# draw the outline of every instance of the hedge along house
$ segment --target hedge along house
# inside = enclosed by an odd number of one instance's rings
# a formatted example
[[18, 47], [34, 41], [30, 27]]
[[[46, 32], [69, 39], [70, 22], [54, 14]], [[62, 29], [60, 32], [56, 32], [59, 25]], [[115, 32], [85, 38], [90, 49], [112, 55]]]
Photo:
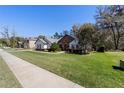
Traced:
[[35, 45], [35, 49], [38, 50], [43, 50], [50, 49], [50, 48], [53, 43], [57, 43], [58, 41], [58, 39], [54, 39], [49, 37], [47, 37], [43, 36], [45, 37], [40, 37], [36, 40]]

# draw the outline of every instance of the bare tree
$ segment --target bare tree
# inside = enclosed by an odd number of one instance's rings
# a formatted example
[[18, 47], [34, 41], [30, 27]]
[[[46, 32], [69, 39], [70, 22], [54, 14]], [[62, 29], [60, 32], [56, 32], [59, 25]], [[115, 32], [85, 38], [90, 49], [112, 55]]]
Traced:
[[112, 36], [115, 49], [118, 49], [120, 42], [120, 38], [123, 37], [124, 29], [124, 6], [116, 5], [118, 6], [102, 6], [101, 8], [101, 6], [97, 8], [97, 13], [96, 18], [97, 24], [99, 28], [99, 29], [104, 30], [108, 29], [107, 30], [112, 32], [110, 35]]
[[8, 27], [9, 26], [3, 26], [2, 29], [2, 31], [0, 32], [2, 36], [3, 40], [5, 40], [7, 46], [15, 48], [13, 47], [16, 47], [17, 43], [16, 37], [16, 33], [14, 27], [11, 33], [10, 32], [10, 31]]
[[8, 26], [3, 26], [2, 28], [2, 32], [1, 33], [2, 37], [6, 40], [7, 46], [10, 46], [10, 39]]
[[10, 43], [11, 47], [13, 48], [17, 46], [17, 42], [15, 29], [13, 27], [13, 31], [11, 32]]

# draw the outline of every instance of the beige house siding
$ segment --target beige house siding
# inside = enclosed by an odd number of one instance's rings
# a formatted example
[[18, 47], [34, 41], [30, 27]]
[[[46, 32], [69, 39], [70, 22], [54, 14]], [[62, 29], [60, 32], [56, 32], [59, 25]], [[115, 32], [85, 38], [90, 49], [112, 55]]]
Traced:
[[35, 42], [37, 41], [32, 40], [34, 41], [30, 40], [29, 41], [29, 48], [35, 48]]
[[26, 48], [29, 49], [27, 48], [34, 49], [35, 48], [35, 44], [36, 40], [27, 40], [22, 44], [24, 44], [24, 48]]

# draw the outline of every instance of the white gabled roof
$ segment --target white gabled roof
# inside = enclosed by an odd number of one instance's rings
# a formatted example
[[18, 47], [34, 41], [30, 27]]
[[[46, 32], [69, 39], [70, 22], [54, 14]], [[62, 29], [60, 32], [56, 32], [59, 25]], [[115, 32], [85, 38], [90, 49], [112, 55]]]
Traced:
[[41, 41], [42, 43], [46, 44], [47, 42], [41, 38], [38, 38], [35, 43], [35, 45], [37, 41]]
[[61, 39], [57, 39], [49, 37], [45, 37], [43, 38], [37, 38], [36, 42], [35, 43], [39, 40], [44, 43], [49, 43], [47, 44], [56, 43]]
[[47, 42], [40, 38], [39, 40], [44, 43], [48, 43]]
[[52, 43], [57, 43], [59, 39], [49, 38], [51, 37], [46, 37], [47, 40]]

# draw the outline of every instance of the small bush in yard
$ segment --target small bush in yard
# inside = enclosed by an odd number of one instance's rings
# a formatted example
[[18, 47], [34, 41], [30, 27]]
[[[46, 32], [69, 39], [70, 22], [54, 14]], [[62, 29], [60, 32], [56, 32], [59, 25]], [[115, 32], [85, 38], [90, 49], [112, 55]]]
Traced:
[[60, 51], [61, 50], [58, 44], [57, 43], [53, 43], [51, 46], [50, 50], [55, 52], [56, 51]]
[[104, 52], [105, 50], [105, 48], [103, 47], [99, 47], [97, 51], [98, 52]]
[[124, 48], [121, 48], [121, 51], [124, 51]]

